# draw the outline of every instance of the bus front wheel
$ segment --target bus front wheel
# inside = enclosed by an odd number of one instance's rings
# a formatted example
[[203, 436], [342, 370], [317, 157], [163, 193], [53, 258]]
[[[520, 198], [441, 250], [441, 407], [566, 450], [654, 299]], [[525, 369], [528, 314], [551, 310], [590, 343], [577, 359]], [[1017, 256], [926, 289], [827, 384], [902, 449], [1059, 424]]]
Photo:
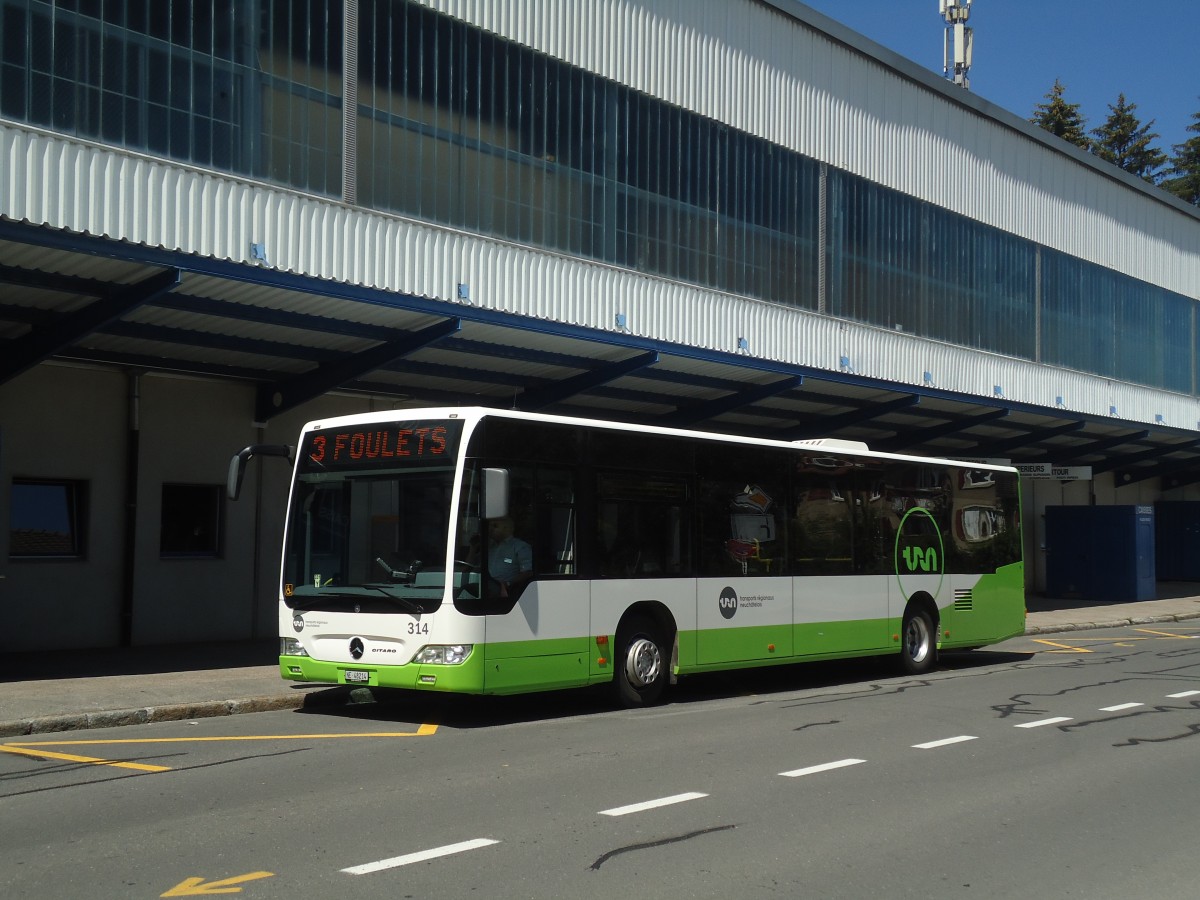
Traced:
[[924, 674], [932, 669], [937, 659], [936, 632], [932, 617], [925, 609], [914, 606], [907, 610], [904, 617], [901, 632], [902, 645], [901, 659], [904, 670], [909, 674], [914, 675]]
[[626, 623], [617, 634], [614, 683], [616, 701], [623, 707], [636, 707], [652, 705], [661, 697], [668, 679], [669, 656], [665, 638], [660, 627], [649, 617], [637, 617]]

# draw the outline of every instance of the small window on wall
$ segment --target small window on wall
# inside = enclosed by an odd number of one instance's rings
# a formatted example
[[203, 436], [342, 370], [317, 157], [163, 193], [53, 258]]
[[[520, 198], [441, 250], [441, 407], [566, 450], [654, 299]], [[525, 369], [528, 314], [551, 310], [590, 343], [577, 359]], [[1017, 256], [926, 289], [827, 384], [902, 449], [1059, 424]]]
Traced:
[[13, 479], [10, 500], [10, 520], [9, 553], [11, 559], [79, 559], [84, 557], [84, 524], [86, 520], [86, 482], [25, 479]]
[[221, 555], [221, 542], [222, 488], [215, 485], [163, 484], [162, 492], [160, 553], [162, 557], [183, 558], [215, 558]]

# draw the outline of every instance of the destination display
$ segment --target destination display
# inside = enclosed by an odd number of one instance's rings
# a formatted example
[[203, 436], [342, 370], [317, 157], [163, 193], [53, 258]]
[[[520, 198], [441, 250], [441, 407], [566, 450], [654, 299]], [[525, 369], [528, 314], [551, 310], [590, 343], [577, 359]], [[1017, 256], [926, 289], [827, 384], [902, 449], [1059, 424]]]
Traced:
[[459, 421], [413, 421], [401, 423], [390, 423], [346, 429], [317, 430], [306, 435], [300, 456], [300, 471], [306, 473], [395, 466], [396, 464], [431, 463], [451, 464], [456, 458], [463, 423]]

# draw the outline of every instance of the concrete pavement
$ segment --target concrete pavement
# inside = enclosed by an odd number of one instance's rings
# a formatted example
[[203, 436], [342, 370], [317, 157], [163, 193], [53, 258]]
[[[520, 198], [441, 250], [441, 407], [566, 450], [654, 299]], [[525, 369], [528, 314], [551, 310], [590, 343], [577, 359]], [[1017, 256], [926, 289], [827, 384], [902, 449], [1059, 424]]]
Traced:
[[[85, 651], [10, 654], [0, 659], [0, 739], [14, 736], [305, 707], [345, 704], [351, 700], [352, 688], [287, 682], [279, 678], [276, 639], [255, 642]], [[1200, 583], [1158, 583], [1158, 600], [1103, 604], [1029, 596], [1026, 634], [1044, 634], [1094, 628], [1174, 622], [1200, 618]]]

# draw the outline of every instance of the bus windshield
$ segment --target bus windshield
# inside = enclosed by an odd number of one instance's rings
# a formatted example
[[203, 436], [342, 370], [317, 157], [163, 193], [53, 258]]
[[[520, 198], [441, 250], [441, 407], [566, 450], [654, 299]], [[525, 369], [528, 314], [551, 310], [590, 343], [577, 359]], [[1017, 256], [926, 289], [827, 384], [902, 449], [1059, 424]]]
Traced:
[[[307, 437], [298, 467], [284, 552], [284, 599], [292, 609], [354, 609], [358, 611], [428, 613], [438, 608], [446, 592], [447, 572], [456, 569], [447, 556], [449, 517], [455, 474], [450, 444], [443, 426], [429, 426], [413, 437], [413, 429], [337, 434], [315, 431]], [[478, 585], [467, 582], [466, 567], [459, 567], [459, 574], [452, 579], [459, 591], [477, 593]]]

